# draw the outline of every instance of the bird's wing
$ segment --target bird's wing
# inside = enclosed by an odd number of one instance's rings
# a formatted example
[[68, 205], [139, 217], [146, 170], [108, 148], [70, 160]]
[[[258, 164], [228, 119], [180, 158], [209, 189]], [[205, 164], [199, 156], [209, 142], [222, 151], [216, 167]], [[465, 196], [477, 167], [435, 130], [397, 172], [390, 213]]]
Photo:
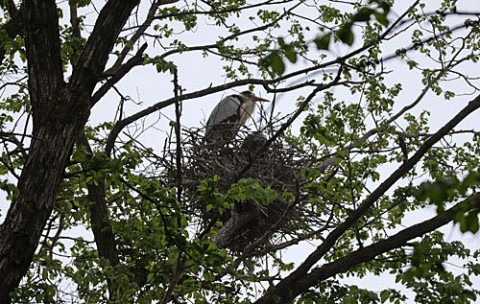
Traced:
[[236, 95], [232, 95], [226, 97], [219, 102], [210, 115], [206, 127], [206, 134], [210, 133], [214, 125], [223, 124], [234, 123], [240, 121], [240, 116], [239, 109], [241, 105], [242, 101], [240, 96]]

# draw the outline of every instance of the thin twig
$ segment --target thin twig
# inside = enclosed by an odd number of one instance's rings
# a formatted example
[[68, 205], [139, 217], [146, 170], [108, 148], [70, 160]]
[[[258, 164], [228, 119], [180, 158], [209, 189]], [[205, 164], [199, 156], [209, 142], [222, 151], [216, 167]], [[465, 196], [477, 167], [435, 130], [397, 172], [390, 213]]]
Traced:
[[176, 121], [175, 124], [176, 148], [176, 167], [177, 195], [177, 199], [179, 204], [181, 205], [182, 197], [182, 149], [181, 140], [182, 142], [181, 133], [181, 124], [182, 106], [180, 101], [181, 89], [178, 82], [178, 71], [176, 67], [173, 71], [174, 83], [175, 108]]

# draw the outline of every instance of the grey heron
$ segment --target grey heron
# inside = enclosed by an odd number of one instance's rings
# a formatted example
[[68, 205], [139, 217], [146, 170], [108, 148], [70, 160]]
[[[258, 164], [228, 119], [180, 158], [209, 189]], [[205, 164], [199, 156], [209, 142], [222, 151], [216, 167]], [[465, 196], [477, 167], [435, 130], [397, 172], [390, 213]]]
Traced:
[[246, 121], [250, 118], [255, 108], [257, 102], [268, 102], [269, 100], [258, 97], [253, 93], [249, 91], [244, 91], [239, 94], [227, 96], [219, 102], [210, 115], [206, 125], [205, 140], [212, 142], [218, 140], [224, 143], [233, 140], [241, 126], [245, 125]]

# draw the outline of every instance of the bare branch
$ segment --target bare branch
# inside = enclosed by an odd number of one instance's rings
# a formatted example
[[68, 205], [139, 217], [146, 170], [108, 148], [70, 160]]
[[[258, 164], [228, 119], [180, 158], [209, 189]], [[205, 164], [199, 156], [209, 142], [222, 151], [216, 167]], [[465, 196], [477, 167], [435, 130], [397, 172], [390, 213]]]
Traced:
[[93, 95], [91, 99], [92, 105], [96, 104], [112, 87], [126, 75], [135, 67], [143, 64], [143, 54], [147, 47], [146, 43], [141, 46], [135, 55], [131, 58], [124, 64], [119, 66], [117, 69], [113, 70], [114, 69], [109, 69], [109, 73], [104, 75], [110, 77]]
[[[154, 20], [157, 9], [162, 5], [171, 4], [179, 1], [177, 0], [155, 0], [151, 5], [147, 14], [145, 21], [140, 26], [130, 39], [128, 45], [124, 47], [114, 64], [107, 70], [105, 72], [106, 75], [116, 74], [116, 72], [121, 66], [126, 57], [131, 49], [130, 46], [135, 44], [142, 36], [152, 23], [153, 19]], [[141, 52], [137, 52], [137, 55], [144, 52]]]
[[103, 77], [103, 72], [110, 53], [122, 29], [130, 15], [131, 11], [138, 5], [139, 0], [121, 1], [123, 0], [109, 0], [102, 9], [98, 17], [93, 30], [86, 43], [77, 63], [74, 68], [69, 84], [70, 90], [83, 97], [84, 102], [91, 102], [90, 95], [98, 81]]

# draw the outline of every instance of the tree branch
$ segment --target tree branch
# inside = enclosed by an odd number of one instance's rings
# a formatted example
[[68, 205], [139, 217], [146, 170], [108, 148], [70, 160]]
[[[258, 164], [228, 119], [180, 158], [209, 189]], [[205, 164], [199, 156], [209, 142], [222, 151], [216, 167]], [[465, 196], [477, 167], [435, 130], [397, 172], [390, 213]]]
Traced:
[[74, 67], [68, 89], [91, 102], [90, 95], [98, 81], [102, 78], [104, 69], [111, 51], [123, 27], [127, 21], [133, 9], [139, 4], [140, 0], [109, 0], [102, 9], [98, 17], [93, 30], [86, 43], [77, 63]]
[[[446, 135], [457, 125], [470, 114], [480, 108], [480, 95], [473, 100], [453, 118], [432, 136], [428, 138], [412, 157], [407, 160], [364, 200], [343, 222], [328, 235], [323, 243], [317, 247], [315, 251], [311, 253], [299, 267], [277, 285], [270, 288], [267, 292], [268, 297], [282, 293], [282, 294], [292, 286], [296, 280], [298, 282], [301, 278], [305, 277], [310, 268], [320, 260], [335, 244], [338, 239], [349, 229], [354, 226], [357, 221], [388, 189], [417, 164], [429, 149]], [[257, 302], [260, 303], [267, 303], [265, 302]]]
[[108, 1], [98, 18], [92, 34], [86, 45], [74, 70], [69, 84], [65, 86], [63, 80], [63, 68], [60, 55], [60, 40], [57, 10], [55, 0], [26, 0], [24, 5], [25, 13], [26, 43], [29, 77], [29, 90], [34, 121], [33, 134], [38, 139], [31, 142], [29, 153], [18, 182], [18, 195], [12, 203], [4, 222], [0, 227], [0, 302], [7, 303], [11, 302], [10, 294], [18, 285], [21, 279], [28, 270], [44, 228], [53, 210], [53, 205], [75, 140], [87, 121], [91, 107], [90, 96], [97, 82], [97, 77], [103, 70], [108, 57], [121, 29], [139, 0], [112, 0]]
[[25, 43], [28, 62], [28, 80], [30, 96], [32, 106], [34, 129], [35, 135], [36, 126], [44, 121], [44, 114], [51, 110], [52, 106], [51, 101], [43, 97], [54, 95], [63, 83], [63, 69], [60, 51], [60, 38], [58, 24], [57, 8], [54, 0], [27, 0], [24, 5], [25, 23], [26, 39]]
[[[110, 222], [105, 191], [105, 184], [103, 179], [99, 179], [99, 180], [87, 182], [88, 196], [89, 201], [93, 204], [89, 207], [90, 213], [90, 218], [92, 230], [97, 248], [99, 256], [109, 262], [110, 266], [114, 268], [116, 266], [120, 263], [114, 234]], [[86, 150], [85, 151], [90, 159], [93, 152], [87, 138], [83, 132], [78, 138], [77, 141], [78, 148]], [[117, 290], [115, 282], [109, 280], [108, 282], [110, 294], [110, 300], [112, 301], [116, 300], [116, 296]], [[88, 168], [84, 168], [82, 164], [82, 169], [88, 170]]]
[[115, 74], [117, 70], [121, 67], [122, 63], [125, 59], [131, 49], [130, 46], [135, 44], [142, 36], [151, 24], [155, 18], [156, 12], [161, 5], [171, 4], [176, 2], [179, 0], [155, 0], [151, 5], [147, 14], [145, 21], [140, 26], [130, 39], [128, 45], [124, 47], [114, 64], [104, 74]]
[[[346, 60], [366, 50], [376, 43], [372, 41], [372, 43], [365, 45], [354, 51], [342, 57], [320, 64], [293, 72], [271, 80], [255, 79], [246, 79], [236, 81], [186, 94], [180, 97], [180, 101], [197, 98], [238, 86], [249, 84], [254, 84], [261, 85], [269, 92], [276, 91], [270, 88], [269, 85], [276, 84], [294, 77], [325, 68], [326, 67], [341, 64]], [[164, 101], [159, 102], [124, 119], [116, 123], [109, 135], [105, 149], [108, 156], [111, 153], [116, 139], [124, 127], [152, 113], [175, 103], [176, 98], [171, 98]], [[418, 4], [416, 0], [387, 30], [377, 39], [380, 41], [385, 38], [406, 15], [412, 8]], [[233, 34], [223, 40], [236, 37], [240, 34]], [[162, 58], [167, 56], [168, 52], [162, 55]], [[311, 82], [305, 82], [305, 85], [311, 85]], [[254, 29], [249, 30], [253, 31]]]
[[470, 210], [480, 208], [480, 198], [476, 194], [473, 198], [475, 204], [471, 204], [471, 198], [464, 201], [428, 220], [405, 229], [390, 237], [351, 253], [330, 263], [324, 265], [313, 270], [308, 274], [293, 281], [290, 281], [289, 285], [278, 288], [280, 284], [274, 288], [269, 289], [265, 295], [255, 302], [256, 304], [276, 303], [274, 299], [281, 299], [283, 303], [289, 302], [297, 296], [322, 281], [344, 272], [354, 267], [371, 260], [377, 256], [392, 250], [403, 246], [409, 241], [433, 231], [447, 224], [452, 221], [458, 212], [467, 212]]
[[92, 105], [96, 104], [110, 89], [136, 66], [143, 64], [144, 59], [143, 54], [146, 49], [148, 45], [145, 42], [139, 49], [135, 55], [131, 58], [124, 64], [115, 69], [116, 70], [109, 69], [108, 74], [104, 74], [110, 78], [93, 94], [91, 100]]
[[[212, 48], [217, 49], [221, 46], [223, 46], [226, 42], [230, 40], [235, 41], [240, 37], [247, 34], [264, 31], [273, 26], [277, 24], [288, 15], [292, 11], [302, 4], [301, 0], [300, 2], [290, 8], [282, 14], [278, 16], [275, 20], [260, 26], [252, 28], [236, 33], [234, 33], [214, 43], [205, 45], [200, 45], [188, 47], [187, 48], [188, 51], [201, 51], [206, 50]], [[185, 49], [173, 49], [175, 50], [167, 51], [159, 57], [163, 59], [169, 56], [178, 53], [185, 52]]]
[[[148, 115], [173, 104], [176, 102], [177, 98], [173, 97], [155, 104], [149, 107], [123, 119], [117, 122], [111, 131], [107, 140], [105, 151], [109, 156], [112, 151], [116, 139], [123, 129], [130, 124]], [[178, 97], [178, 101], [183, 101], [197, 98], [205, 96], [231, 88], [249, 84], [265, 85], [267, 81], [260, 79], [245, 79], [243, 80], [236, 81], [221, 85], [215, 86], [185, 94]]]

